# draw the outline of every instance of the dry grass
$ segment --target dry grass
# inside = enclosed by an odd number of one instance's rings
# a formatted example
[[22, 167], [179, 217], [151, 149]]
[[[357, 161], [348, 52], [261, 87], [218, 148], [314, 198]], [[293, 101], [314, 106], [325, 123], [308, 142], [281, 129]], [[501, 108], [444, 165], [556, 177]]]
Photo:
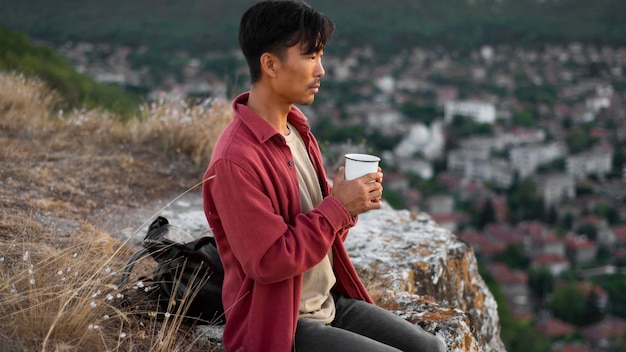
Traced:
[[[145, 292], [151, 287], [135, 281], [124, 287], [116, 287], [120, 269], [134, 249], [107, 229], [123, 226], [130, 214], [138, 212], [153, 201], [173, 198], [199, 182], [216, 138], [231, 116], [227, 106], [205, 102], [190, 105], [180, 102], [162, 102], [144, 107], [142, 115], [129, 122], [123, 122], [104, 111], [90, 110], [58, 111], [58, 96], [39, 81], [25, 78], [18, 74], [0, 73], [0, 178], [2, 182], [0, 189], [0, 351], [209, 351], [218, 349], [207, 342], [196, 341], [189, 326], [182, 321], [179, 312], [156, 316], [153, 302]], [[141, 220], [149, 221], [151, 213]]]

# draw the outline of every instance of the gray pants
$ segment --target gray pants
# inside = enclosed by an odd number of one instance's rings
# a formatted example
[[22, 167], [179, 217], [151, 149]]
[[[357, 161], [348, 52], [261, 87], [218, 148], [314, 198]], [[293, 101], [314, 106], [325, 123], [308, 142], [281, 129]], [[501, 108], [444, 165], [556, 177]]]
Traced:
[[446, 350], [445, 344], [435, 336], [384, 309], [365, 302], [335, 295], [336, 316], [333, 322], [328, 325], [307, 319], [298, 319], [294, 342], [294, 352], [300, 352], [406, 352], [442, 352]]

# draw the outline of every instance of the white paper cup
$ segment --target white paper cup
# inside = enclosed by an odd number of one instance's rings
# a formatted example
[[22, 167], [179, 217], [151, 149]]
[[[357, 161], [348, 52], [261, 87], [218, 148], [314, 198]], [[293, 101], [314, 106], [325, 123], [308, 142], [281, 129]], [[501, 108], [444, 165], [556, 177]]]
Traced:
[[378, 172], [378, 169], [380, 158], [376, 156], [367, 154], [345, 154], [345, 180], [352, 180], [362, 176], [368, 173]]

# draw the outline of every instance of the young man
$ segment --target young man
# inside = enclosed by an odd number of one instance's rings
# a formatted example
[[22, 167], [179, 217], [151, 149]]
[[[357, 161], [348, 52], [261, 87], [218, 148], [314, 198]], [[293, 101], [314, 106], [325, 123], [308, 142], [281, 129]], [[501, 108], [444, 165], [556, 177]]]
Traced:
[[321, 61], [324, 47], [334, 30], [333, 22], [304, 3], [296, 1], [264, 1], [255, 4], [242, 15], [239, 34], [240, 45], [249, 65], [252, 83], [249, 91], [233, 100], [234, 119], [219, 138], [205, 176], [203, 191], [205, 213], [216, 238], [225, 271], [223, 293], [226, 321], [223, 342], [227, 351], [269, 351], [273, 352], [304, 351], [444, 351], [444, 346], [437, 338], [387, 311], [375, 306], [351, 263], [343, 243], [358, 214], [381, 207], [382, 172], [371, 173], [347, 182], [341, 166], [331, 188], [327, 181], [319, 148], [302, 112], [293, 104], [312, 104], [324, 73]]

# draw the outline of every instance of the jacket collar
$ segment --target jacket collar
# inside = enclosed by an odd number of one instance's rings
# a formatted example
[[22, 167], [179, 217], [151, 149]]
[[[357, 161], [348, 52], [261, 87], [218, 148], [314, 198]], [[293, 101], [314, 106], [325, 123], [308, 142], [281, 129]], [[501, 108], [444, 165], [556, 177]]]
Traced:
[[[240, 119], [250, 130], [260, 143], [263, 143], [279, 133], [272, 125], [254, 111], [247, 106], [249, 92], [245, 92], [236, 97], [232, 103], [232, 108], [234, 112], [235, 119]], [[295, 106], [292, 107], [288, 115], [288, 120], [298, 131], [302, 136], [310, 131], [306, 116]]]

